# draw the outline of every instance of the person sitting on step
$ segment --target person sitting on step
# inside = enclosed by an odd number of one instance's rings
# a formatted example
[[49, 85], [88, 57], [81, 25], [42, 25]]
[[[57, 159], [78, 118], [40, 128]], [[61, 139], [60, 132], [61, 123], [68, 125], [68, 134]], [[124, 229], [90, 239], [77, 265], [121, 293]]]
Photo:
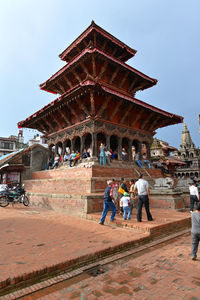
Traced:
[[138, 166], [142, 168], [143, 166], [143, 165], [140, 159], [139, 160], [140, 154], [138, 151], [135, 155], [135, 162], [136, 162]]

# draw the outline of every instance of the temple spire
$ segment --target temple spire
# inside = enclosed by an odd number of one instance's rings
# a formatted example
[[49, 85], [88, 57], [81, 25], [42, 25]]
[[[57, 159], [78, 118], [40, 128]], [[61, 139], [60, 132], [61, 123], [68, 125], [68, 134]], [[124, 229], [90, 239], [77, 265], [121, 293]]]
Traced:
[[194, 147], [194, 144], [191, 138], [190, 133], [187, 127], [186, 123], [184, 123], [183, 131], [182, 132], [181, 143], [181, 147], [183, 147], [183, 146], [187, 148]]

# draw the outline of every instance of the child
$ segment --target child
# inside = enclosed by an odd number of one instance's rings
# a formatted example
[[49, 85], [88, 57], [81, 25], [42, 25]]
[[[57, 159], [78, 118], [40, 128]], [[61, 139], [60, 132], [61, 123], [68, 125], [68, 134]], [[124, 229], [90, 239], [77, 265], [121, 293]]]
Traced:
[[126, 191], [123, 196], [120, 200], [120, 206], [123, 206], [124, 215], [123, 216], [124, 220], [127, 220], [127, 215], [128, 213], [128, 218], [130, 221], [131, 217], [131, 210], [129, 204], [130, 206], [130, 197], [128, 193]]

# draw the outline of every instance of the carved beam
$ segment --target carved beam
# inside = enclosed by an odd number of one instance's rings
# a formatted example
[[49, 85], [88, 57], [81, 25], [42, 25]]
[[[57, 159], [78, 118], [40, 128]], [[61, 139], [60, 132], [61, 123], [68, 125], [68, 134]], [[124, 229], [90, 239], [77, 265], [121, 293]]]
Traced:
[[120, 122], [123, 123], [129, 114], [130, 112], [133, 108], [132, 104], [131, 106], [130, 104], [129, 106], [125, 113], [121, 119]]
[[63, 77], [67, 83], [70, 88], [74, 87], [73, 86], [73, 85], [67, 77], [65, 74]]
[[132, 123], [131, 126], [133, 127], [134, 126], [141, 116], [143, 114], [144, 110], [141, 108], [136, 117]]
[[94, 54], [92, 54], [92, 64], [93, 76], [96, 77], [96, 65], [95, 61]]
[[106, 70], [108, 64], [108, 60], [106, 60], [102, 66], [101, 70], [99, 74], [99, 77], [101, 80], [104, 73]]
[[106, 48], [108, 41], [107, 39], [106, 39], [102, 47], [102, 51], [104, 51]]
[[75, 117], [77, 120], [78, 121], [80, 121], [80, 119], [73, 108], [71, 106], [67, 101], [66, 105], [67, 105], [69, 109]]
[[64, 88], [59, 82], [58, 80], [56, 83], [60, 90], [61, 90], [62, 94], [65, 93], [65, 89]]
[[78, 72], [76, 72], [73, 70], [71, 71], [74, 76], [77, 80], [79, 82], [81, 82], [82, 81], [80, 77], [77, 73]]
[[150, 125], [149, 129], [151, 131], [156, 129], [154, 127], [159, 123], [160, 123], [160, 118], [157, 119], [155, 115], [155, 119], [153, 123], [152, 121], [151, 127]]
[[111, 54], [111, 56], [114, 56], [116, 53], [118, 49], [117, 46], [115, 49], [114, 47], [114, 50]]
[[112, 113], [110, 117], [110, 120], [112, 120], [115, 115], [119, 109], [119, 108], [121, 105], [121, 101], [118, 101], [117, 106], [116, 104], [115, 108]]
[[152, 118], [154, 114], [152, 111], [151, 114], [150, 112], [146, 118], [146, 120], [144, 120], [142, 125], [141, 128], [143, 130]]
[[46, 123], [47, 123], [47, 124], [53, 133], [55, 130], [55, 129], [52, 125], [47, 119], [47, 116], [46, 118], [42, 120]]
[[128, 77], [128, 73], [129, 74], [127, 71], [126, 73], [121, 81], [121, 82], [118, 87], [121, 88], [122, 88], [124, 84]]
[[94, 96], [94, 92], [92, 88], [90, 91], [90, 96], [91, 110], [91, 115], [94, 116], [95, 114], [95, 107]]
[[82, 103], [80, 103], [79, 106], [89, 117], [90, 113], [86, 106]]
[[107, 108], [111, 98], [111, 96], [108, 96], [105, 100], [103, 104], [98, 112], [98, 115], [101, 116], [106, 108]]
[[118, 73], [120, 69], [120, 67], [118, 66], [112, 76], [109, 82], [111, 84], [112, 84]]
[[68, 118], [63, 112], [64, 111], [60, 110], [58, 112], [66, 123], [70, 125], [71, 124]]
[[47, 129], [41, 121], [40, 119], [38, 122], [39, 125], [42, 129], [44, 133], [49, 133], [49, 129]]
[[142, 83], [140, 85], [134, 88], [131, 92], [134, 93], [144, 87], [144, 85], [146, 84]]
[[136, 76], [135, 78], [132, 82], [129, 88], [129, 92], [131, 92], [131, 91], [135, 85], [138, 79]]
[[89, 73], [87, 67], [85, 66], [86, 65], [81, 62], [80, 65], [88, 77]]

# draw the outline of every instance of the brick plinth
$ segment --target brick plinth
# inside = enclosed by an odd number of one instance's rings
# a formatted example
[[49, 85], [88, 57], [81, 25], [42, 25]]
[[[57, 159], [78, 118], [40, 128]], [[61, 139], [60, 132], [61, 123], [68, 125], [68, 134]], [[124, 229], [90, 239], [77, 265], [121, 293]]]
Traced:
[[[142, 169], [138, 167], [133, 163], [124, 163], [116, 162], [109, 166], [101, 167], [98, 165], [94, 165], [90, 168], [85, 168], [81, 166], [69, 168], [61, 168], [53, 170], [34, 172], [31, 180], [25, 180], [25, 187], [30, 196], [31, 204], [41, 207], [64, 212], [64, 213], [73, 215], [84, 216], [89, 213], [98, 212], [102, 211], [103, 205], [103, 193], [106, 187], [107, 180], [113, 178], [119, 182], [122, 176], [128, 180], [132, 179], [137, 179], [139, 173], [143, 173], [145, 177], [151, 184], [154, 182], [154, 178], [161, 177], [161, 170], [157, 169]], [[157, 208], [182, 209], [185, 207], [184, 202], [180, 194], [175, 193], [162, 193], [159, 191], [151, 193], [151, 206]]]

